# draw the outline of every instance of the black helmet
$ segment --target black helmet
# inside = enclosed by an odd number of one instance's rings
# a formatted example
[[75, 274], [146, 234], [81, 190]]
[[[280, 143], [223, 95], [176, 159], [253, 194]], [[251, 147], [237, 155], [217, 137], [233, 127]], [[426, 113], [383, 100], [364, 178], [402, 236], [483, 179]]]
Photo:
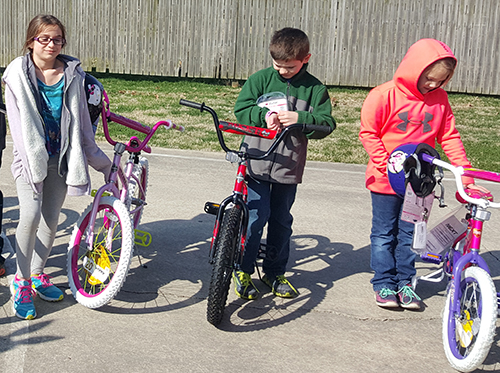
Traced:
[[103, 93], [104, 89], [102, 84], [93, 76], [87, 73], [85, 79], [85, 90], [88, 107], [89, 112], [94, 132], [96, 132], [103, 104]]
[[437, 183], [435, 175], [436, 166], [419, 159], [418, 155], [425, 153], [433, 157], [440, 158], [439, 153], [430, 145], [423, 143], [407, 143], [396, 148], [392, 151], [388, 161], [387, 169], [388, 177], [391, 186], [398, 196], [404, 198], [407, 183], [410, 183], [415, 194], [420, 197], [425, 197], [432, 193]]

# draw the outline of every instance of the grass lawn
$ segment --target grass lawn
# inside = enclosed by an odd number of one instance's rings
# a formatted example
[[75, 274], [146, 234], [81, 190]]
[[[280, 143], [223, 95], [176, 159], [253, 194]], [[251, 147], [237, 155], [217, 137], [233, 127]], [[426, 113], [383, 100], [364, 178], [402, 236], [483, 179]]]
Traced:
[[[95, 74], [104, 86], [110, 99], [110, 106], [112, 111], [150, 125], [160, 120], [169, 119], [186, 127], [185, 133], [160, 130], [152, 141], [152, 147], [157, 146], [181, 149], [220, 151], [212, 120], [210, 115], [179, 105], [179, 100], [183, 98], [192, 101], [203, 102], [216, 110], [221, 120], [236, 121], [232, 108], [242, 87], [235, 87], [229, 82], [209, 82], [200, 80], [174, 79], [158, 79], [146, 77], [113, 77]], [[500, 172], [500, 127], [498, 123], [500, 107], [500, 99], [497, 97], [450, 93], [450, 102], [456, 117], [457, 126], [461, 134], [468, 156], [474, 167]], [[325, 139], [309, 141], [309, 160], [362, 164], [366, 164], [368, 158], [358, 138], [360, 110], [368, 91], [367, 89], [353, 89], [329, 87], [333, 109], [332, 113], [337, 122], [337, 129]], [[131, 134], [116, 124], [112, 130], [114, 136], [124, 140]], [[239, 135], [226, 134], [228, 145], [236, 147], [242, 139]]]

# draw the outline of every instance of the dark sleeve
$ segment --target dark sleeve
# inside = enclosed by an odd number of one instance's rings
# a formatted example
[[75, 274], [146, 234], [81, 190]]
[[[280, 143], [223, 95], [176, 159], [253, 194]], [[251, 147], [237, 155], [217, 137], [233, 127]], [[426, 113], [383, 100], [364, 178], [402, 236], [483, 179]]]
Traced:
[[[314, 88], [315, 93], [311, 104], [314, 109], [313, 113], [302, 111], [298, 112], [299, 114], [298, 123], [302, 123], [319, 125], [330, 126], [333, 131], [336, 127], [336, 123], [331, 114], [332, 112], [331, 100], [327, 88], [321, 84]], [[311, 139], [321, 139], [328, 135], [328, 133], [314, 131], [306, 136]]]

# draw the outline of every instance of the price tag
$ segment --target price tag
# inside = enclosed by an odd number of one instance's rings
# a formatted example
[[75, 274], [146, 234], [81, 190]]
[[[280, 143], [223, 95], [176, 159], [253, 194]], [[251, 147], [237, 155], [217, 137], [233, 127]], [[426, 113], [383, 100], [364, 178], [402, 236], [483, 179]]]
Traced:
[[417, 223], [428, 219], [431, 210], [434, 197], [434, 192], [427, 196], [423, 198], [416, 195], [413, 190], [410, 183], [408, 184], [406, 190], [402, 213], [401, 220], [413, 223]]
[[423, 221], [415, 223], [415, 228], [414, 230], [412, 247], [415, 250], [422, 250], [426, 248], [427, 240], [427, 225], [426, 221]]

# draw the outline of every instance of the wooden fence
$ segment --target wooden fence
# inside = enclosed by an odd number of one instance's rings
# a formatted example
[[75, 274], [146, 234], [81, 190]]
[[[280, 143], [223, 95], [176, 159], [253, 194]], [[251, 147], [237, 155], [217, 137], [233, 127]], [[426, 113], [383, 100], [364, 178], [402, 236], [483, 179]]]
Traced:
[[310, 37], [312, 57], [309, 70], [328, 85], [371, 87], [390, 79], [408, 47], [420, 38], [430, 37], [442, 40], [450, 46], [459, 60], [458, 68], [448, 89], [452, 91], [500, 95], [500, 0], [1, 0], [0, 5], [0, 66], [4, 67], [21, 52], [29, 20], [38, 13], [46, 13], [56, 15], [67, 27], [68, 43], [64, 52], [81, 59], [85, 69], [111, 73], [216, 78], [235, 80], [245, 79], [254, 72], [270, 65], [271, 61], [268, 51], [268, 44], [273, 31], [288, 26], [302, 28]]

